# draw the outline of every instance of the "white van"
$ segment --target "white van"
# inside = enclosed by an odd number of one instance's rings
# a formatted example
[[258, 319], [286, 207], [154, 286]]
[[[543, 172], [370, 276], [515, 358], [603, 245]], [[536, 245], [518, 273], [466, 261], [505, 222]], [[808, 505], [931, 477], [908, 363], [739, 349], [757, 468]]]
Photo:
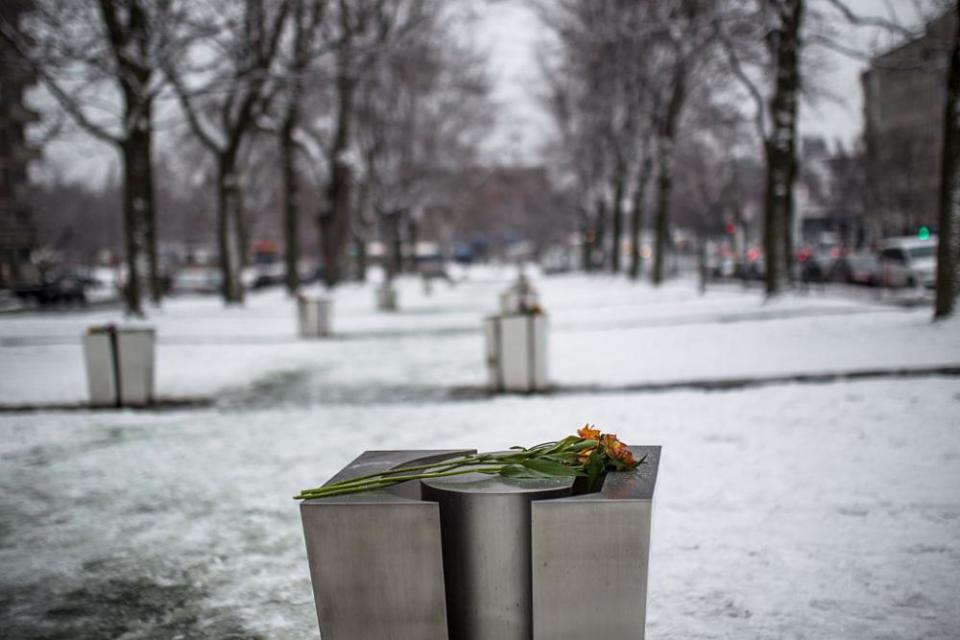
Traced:
[[936, 270], [937, 238], [921, 239], [914, 237], [901, 237], [884, 240], [881, 244], [879, 255], [880, 267], [880, 281], [884, 286], [897, 287], [917, 287], [934, 288], [936, 284]]

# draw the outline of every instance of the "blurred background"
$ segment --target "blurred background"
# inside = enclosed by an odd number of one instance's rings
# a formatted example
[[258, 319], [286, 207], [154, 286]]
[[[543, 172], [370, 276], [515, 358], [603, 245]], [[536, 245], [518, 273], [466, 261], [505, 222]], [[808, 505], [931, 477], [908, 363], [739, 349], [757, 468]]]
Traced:
[[[960, 558], [960, 330], [955, 311], [960, 275], [958, 3], [934, 0], [0, 0], [0, 626], [13, 638], [318, 638], [296, 504], [289, 497], [326, 479], [366, 448], [502, 448], [560, 438], [589, 421], [633, 444], [664, 445], [652, 548], [647, 632], [651, 638], [780, 637], [957, 637]], [[151, 329], [148, 406], [103, 407], [93, 396], [87, 335], [117, 327]], [[496, 385], [483, 318], [533, 308], [548, 318], [542, 383], [515, 390]], [[306, 337], [304, 304], [328, 301], [321, 340]], [[525, 304], [510, 309], [503, 294], [521, 291]]]

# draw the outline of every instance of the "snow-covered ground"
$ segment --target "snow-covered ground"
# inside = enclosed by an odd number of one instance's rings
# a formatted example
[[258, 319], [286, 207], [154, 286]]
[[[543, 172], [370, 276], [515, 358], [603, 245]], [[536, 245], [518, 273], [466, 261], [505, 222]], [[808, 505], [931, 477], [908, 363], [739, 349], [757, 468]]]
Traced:
[[[729, 391], [561, 393], [540, 396], [457, 399], [450, 389], [484, 383], [480, 323], [512, 272], [478, 271], [453, 289], [439, 283], [427, 298], [416, 281], [401, 281], [399, 313], [375, 313], [372, 287], [347, 286], [336, 293], [335, 340], [298, 341], [292, 305], [279, 291], [252, 295], [246, 308], [223, 311], [214, 299], [173, 300], [149, 320], [158, 330], [158, 388], [163, 396], [212, 396], [215, 408], [164, 412], [48, 412], [0, 415], [0, 634], [12, 638], [318, 638], [294, 491], [320, 482], [363, 449], [473, 447], [495, 449], [557, 438], [589, 420], [633, 443], [664, 445], [655, 509], [647, 631], [650, 638], [956, 638], [960, 619], [960, 378], [939, 377], [763, 387]], [[725, 287], [699, 297], [691, 283], [672, 284], [657, 291], [604, 277], [572, 275], [538, 280], [551, 321], [550, 376], [561, 388], [629, 386], [649, 382], [960, 364], [960, 324], [931, 325], [927, 309], [912, 310], [815, 293], [764, 304], [758, 294]], [[0, 405], [81, 402], [85, 395], [79, 336], [87, 324], [120, 319], [115, 311], [82, 314], [0, 316]]]
[[[903, 310], [899, 307], [817, 294], [791, 296], [765, 304], [759, 294], [729, 286], [700, 297], [691, 282], [655, 290], [600, 276], [591, 278], [575, 275], [542, 279], [542, 296], [550, 317], [550, 369], [552, 381], [560, 386], [595, 385], [613, 387], [651, 382], [951, 364], [960, 364], [960, 342], [957, 326], [932, 325], [928, 309]], [[497, 295], [513, 272], [509, 269], [476, 272], [471, 279], [452, 288], [436, 283], [434, 296], [425, 296], [418, 280], [401, 280], [399, 313], [375, 312], [372, 287], [344, 286], [334, 295], [336, 340], [305, 342], [297, 338], [294, 305], [280, 290], [251, 294], [246, 308], [225, 310], [214, 297], [174, 299], [149, 319], [158, 332], [158, 393], [167, 397], [215, 396], [272, 376], [309, 378], [308, 385], [327, 399], [329, 389], [337, 389], [337, 397], [367, 397], [371, 386], [386, 394], [482, 385], [484, 380], [481, 320], [496, 309]], [[23, 314], [0, 318], [0, 405], [83, 401], [86, 393], [79, 336], [89, 324], [123, 320], [118, 310], [60, 315]]]

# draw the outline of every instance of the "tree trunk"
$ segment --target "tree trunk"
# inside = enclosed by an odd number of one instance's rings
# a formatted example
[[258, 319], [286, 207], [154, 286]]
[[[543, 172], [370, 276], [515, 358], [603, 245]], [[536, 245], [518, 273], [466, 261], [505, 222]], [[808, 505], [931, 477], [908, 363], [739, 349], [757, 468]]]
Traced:
[[793, 256], [795, 248], [794, 229], [796, 222], [797, 215], [793, 200], [793, 185], [796, 181], [797, 163], [796, 158], [790, 164], [791, 170], [791, 174], [789, 178], [790, 184], [790, 190], [787, 194], [787, 202], [783, 208], [783, 281], [788, 285], [793, 284], [794, 279]]
[[292, 47], [293, 51], [291, 65], [289, 70], [290, 92], [280, 131], [280, 146], [283, 181], [283, 214], [285, 285], [288, 294], [293, 295], [298, 291], [300, 284], [298, 265], [300, 254], [298, 234], [299, 226], [299, 178], [296, 165], [296, 149], [294, 134], [299, 122], [301, 100], [303, 95], [304, 73], [311, 61], [310, 43], [313, 39], [313, 33], [320, 21], [323, 3], [313, 3], [309, 16], [305, 1], [293, 2], [292, 24], [294, 31]]
[[128, 142], [121, 145], [124, 168], [123, 224], [125, 257], [127, 274], [124, 295], [127, 315], [143, 316], [140, 285], [139, 260], [142, 250], [143, 233], [142, 229], [141, 202], [144, 196], [143, 187], [145, 183], [142, 154], [135, 153], [134, 149]]
[[641, 249], [643, 216], [646, 196], [646, 190], [652, 167], [652, 155], [647, 152], [643, 157], [633, 197], [631, 216], [630, 239], [630, 258], [629, 275], [631, 279], [635, 280], [639, 279], [642, 269]]
[[621, 252], [623, 229], [623, 203], [626, 179], [625, 172], [625, 168], [621, 165], [617, 169], [613, 187], [614, 197], [612, 212], [612, 241], [610, 269], [612, 273], [619, 273], [621, 264]]
[[772, 130], [770, 137], [765, 143], [767, 167], [764, 224], [764, 245], [766, 265], [766, 295], [771, 296], [782, 292], [789, 265], [789, 254], [792, 249], [792, 233], [787, 227], [793, 220], [793, 189], [796, 173], [796, 148], [799, 77], [800, 33], [803, 16], [804, 0], [785, 0], [778, 7], [780, 26], [775, 33], [776, 59], [776, 77], [775, 90], [770, 103]]
[[151, 302], [157, 306], [161, 305], [164, 290], [159, 263], [157, 227], [152, 165], [152, 103], [148, 100], [142, 108], [141, 120], [131, 131], [127, 142], [135, 159], [137, 176], [137, 180], [141, 183], [137, 189], [143, 235], [143, 246], [146, 253]]
[[[672, 149], [663, 149], [659, 152], [658, 165], [658, 180], [657, 201], [654, 225], [654, 260], [651, 281], [655, 286], [659, 286], [664, 280], [664, 256], [667, 245], [669, 211], [672, 192], [672, 163], [669, 157], [672, 153]], [[672, 141], [667, 144], [662, 146], [672, 147]]]
[[591, 246], [591, 270], [601, 268], [605, 257], [605, 243], [607, 216], [607, 208], [605, 199], [601, 197], [597, 202], [597, 210], [593, 232], [593, 240]]
[[765, 266], [765, 289], [767, 296], [773, 296], [781, 292], [783, 285], [783, 271], [780, 257], [783, 247], [780, 240], [783, 236], [782, 227], [783, 221], [780, 211], [775, 205], [773, 196], [775, 181], [774, 177], [775, 163], [771, 141], [765, 141], [764, 148], [766, 163], [764, 210], [763, 242]]
[[139, 261], [142, 252], [146, 255], [151, 298], [154, 304], [159, 304], [162, 296], [162, 285], [159, 272], [152, 166], [152, 99], [148, 92], [152, 71], [148, 63], [151, 26], [142, 3], [135, 1], [127, 2], [125, 19], [120, 19], [119, 3], [101, 0], [99, 7], [106, 37], [110, 44], [116, 66], [116, 76], [123, 102], [124, 115], [122, 136], [118, 142], [123, 157], [124, 171], [124, 223], [125, 245], [128, 274], [126, 301], [128, 314], [143, 315], [140, 286]]
[[664, 255], [667, 248], [667, 240], [673, 181], [673, 160], [677, 129], [687, 94], [688, 71], [685, 63], [681, 57], [674, 70], [670, 97], [663, 117], [657, 128], [657, 143], [656, 147], [658, 170], [658, 187], [655, 226], [654, 261], [651, 282], [658, 287], [664, 280]]
[[586, 273], [592, 270], [591, 260], [592, 258], [592, 251], [593, 233], [589, 223], [585, 222], [581, 224], [580, 234], [581, 238], [581, 251], [580, 255], [581, 261], [581, 268]]
[[336, 80], [338, 102], [336, 131], [332, 148], [332, 165], [330, 182], [328, 188], [329, 213], [324, 219], [322, 234], [322, 252], [325, 285], [329, 288], [335, 287], [342, 279], [342, 259], [349, 229], [350, 205], [350, 195], [352, 175], [352, 169], [346, 156], [350, 142], [355, 82], [352, 77], [341, 73]]
[[[135, 125], [123, 143], [125, 192], [124, 207], [133, 209], [124, 213], [125, 225], [131, 225], [136, 234], [137, 271], [140, 266], [139, 262], [141, 254], [146, 258], [147, 280], [151, 300], [154, 305], [160, 305], [163, 293], [163, 285], [159, 269], [151, 151], [152, 147], [152, 132], [147, 118], [144, 129]], [[142, 305], [139, 280], [135, 292], [138, 307]], [[128, 305], [128, 310], [132, 313], [142, 314], [142, 310], [134, 312]]]
[[960, 288], [960, 1], [956, 1], [952, 10], [957, 14], [958, 26], [952, 45], [948, 76], [948, 85], [945, 111], [940, 191], [939, 237], [935, 318], [945, 318], [955, 313], [956, 302]]
[[243, 304], [244, 294], [241, 279], [242, 263], [241, 214], [239, 184], [235, 166], [235, 158], [228, 154], [219, 154], [218, 159], [218, 235], [222, 281], [222, 298], [227, 305]]
[[392, 248], [390, 266], [388, 270], [388, 278], [391, 279], [396, 276], [402, 271], [403, 265], [402, 223], [403, 211], [397, 210], [392, 213], [388, 218], [390, 221], [390, 235]]
[[354, 244], [356, 256], [356, 279], [361, 282], [366, 282], [367, 262], [368, 264], [366, 245], [366, 241], [364, 237], [357, 232], [354, 236]]
[[248, 219], [244, 207], [243, 193], [239, 183], [239, 175], [234, 200], [235, 205], [234, 210], [234, 216], [237, 233], [236, 235], [237, 241], [235, 255], [237, 259], [237, 274], [238, 282], [240, 282], [241, 302], [244, 294], [244, 286], [242, 282], [242, 273], [249, 265], [249, 261], [248, 248], [252, 245], [249, 233]]
[[280, 146], [283, 184], [283, 222], [285, 253], [285, 284], [287, 292], [291, 295], [295, 295], [300, 286], [298, 268], [299, 256], [298, 233], [299, 220], [298, 201], [299, 182], [296, 167], [296, 148], [293, 137], [298, 117], [297, 108], [293, 102], [287, 112], [281, 130]]
[[698, 290], [701, 296], [706, 293], [709, 275], [707, 261], [707, 241], [705, 232], [701, 231], [697, 236], [697, 255], [698, 277]]
[[415, 273], [418, 267], [417, 258], [417, 246], [419, 238], [419, 226], [417, 221], [411, 215], [407, 223], [409, 250], [410, 248], [408, 268], [407, 271], [410, 273]]

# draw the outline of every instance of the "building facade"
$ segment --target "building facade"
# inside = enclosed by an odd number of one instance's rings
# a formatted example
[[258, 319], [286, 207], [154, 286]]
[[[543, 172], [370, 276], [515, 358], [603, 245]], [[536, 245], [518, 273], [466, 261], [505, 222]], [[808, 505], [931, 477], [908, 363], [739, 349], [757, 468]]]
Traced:
[[914, 234], [921, 225], [933, 228], [936, 222], [946, 94], [946, 79], [950, 48], [957, 26], [954, 10], [927, 24], [924, 35], [873, 58], [868, 69], [862, 75], [864, 99], [866, 162], [866, 212], [884, 235]]
[[[38, 152], [27, 144], [26, 127], [39, 119], [38, 114], [25, 106], [25, 93], [36, 82], [36, 78], [15, 48], [9, 45], [5, 39], [0, 39], [0, 288], [12, 286], [35, 279], [36, 275], [30, 261], [31, 252], [35, 247], [37, 232], [26, 197], [29, 163], [38, 156]], [[23, 16], [32, 9], [33, 0], [3, 0], [0, 4], [0, 26], [18, 31]]]

